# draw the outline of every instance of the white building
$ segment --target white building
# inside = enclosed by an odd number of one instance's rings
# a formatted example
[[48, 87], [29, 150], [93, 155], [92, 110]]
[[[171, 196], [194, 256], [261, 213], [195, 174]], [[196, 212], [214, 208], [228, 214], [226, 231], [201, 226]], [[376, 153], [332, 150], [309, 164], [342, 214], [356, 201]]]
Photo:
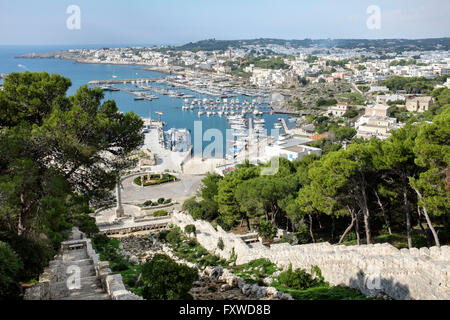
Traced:
[[308, 139], [289, 139], [285, 141], [279, 141], [278, 143], [274, 143], [265, 147], [265, 155], [264, 157], [267, 161], [274, 157], [282, 157], [292, 161], [301, 159], [303, 156], [311, 154], [317, 154], [319, 157], [322, 153], [322, 150], [319, 148], [310, 147], [305, 145], [305, 143], [312, 141]]
[[328, 108], [327, 115], [331, 115], [330, 114], [334, 117], [342, 117], [348, 110], [348, 104], [346, 103], [339, 103], [335, 106], [332, 106]]

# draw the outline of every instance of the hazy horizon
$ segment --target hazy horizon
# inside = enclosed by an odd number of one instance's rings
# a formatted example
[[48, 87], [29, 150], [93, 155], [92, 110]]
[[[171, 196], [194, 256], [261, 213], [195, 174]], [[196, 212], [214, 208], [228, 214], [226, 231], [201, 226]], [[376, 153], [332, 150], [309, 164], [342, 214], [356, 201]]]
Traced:
[[[38, 1], [22, 0], [0, 0], [0, 45], [93, 45], [106, 44], [120, 46], [132, 44], [137, 45], [178, 45], [213, 38], [220, 40], [244, 40], [266, 38], [293, 40], [310, 39], [418, 39], [450, 37], [450, 0], [432, 0], [428, 1], [416, 0], [350, 0], [337, 2], [332, 0], [308, 1], [282, 0], [212, 1], [200, 0], [194, 1], [178, 0], [156, 1], [135, 0], [130, 3], [125, 1], [49, 0]], [[71, 15], [67, 10], [70, 5], [77, 5], [80, 9], [80, 29], [70, 30], [67, 26], [67, 21]], [[380, 27], [371, 29], [367, 25], [371, 6], [377, 6], [380, 11]]]

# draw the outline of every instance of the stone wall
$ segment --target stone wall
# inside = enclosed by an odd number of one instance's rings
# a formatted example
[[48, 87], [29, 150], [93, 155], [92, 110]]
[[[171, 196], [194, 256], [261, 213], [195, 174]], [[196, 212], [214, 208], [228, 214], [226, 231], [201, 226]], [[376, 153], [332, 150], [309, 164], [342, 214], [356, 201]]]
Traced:
[[[333, 245], [326, 243], [309, 244], [303, 245], [275, 244], [268, 247], [256, 242], [249, 247], [239, 236], [224, 231], [218, 225], [217, 230], [209, 223], [204, 221], [195, 221], [191, 216], [174, 210], [172, 217], [172, 223], [184, 229], [186, 225], [192, 224], [196, 226], [197, 233], [196, 237], [200, 244], [223, 258], [229, 259], [233, 248], [237, 258], [236, 264], [242, 264], [260, 258], [266, 258], [281, 267], [287, 267], [291, 262], [294, 269], [301, 268], [308, 271], [315, 265], [320, 268], [326, 281], [333, 285], [343, 285], [358, 289], [367, 296], [375, 296], [383, 293], [395, 299], [450, 299], [450, 246], [415, 249], [398, 249], [389, 244], [380, 244], [353, 246]], [[223, 250], [216, 248], [220, 237], [225, 245]]]

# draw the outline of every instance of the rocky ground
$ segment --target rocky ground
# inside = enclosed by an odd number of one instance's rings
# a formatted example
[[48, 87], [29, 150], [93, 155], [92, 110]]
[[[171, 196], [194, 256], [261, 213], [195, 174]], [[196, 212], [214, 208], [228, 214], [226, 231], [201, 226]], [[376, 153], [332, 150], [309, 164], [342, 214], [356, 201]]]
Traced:
[[194, 282], [194, 287], [190, 290], [190, 294], [197, 300], [292, 300], [292, 297], [288, 294], [278, 291], [272, 287], [262, 287], [255, 284], [248, 284], [241, 278], [235, 275], [230, 271], [221, 267], [212, 268], [206, 267], [201, 274], [198, 281]]
[[[291, 296], [279, 291], [272, 287], [262, 287], [255, 284], [248, 284], [241, 278], [232, 273], [230, 270], [219, 267], [208, 267], [199, 271], [199, 279], [193, 283], [193, 287], [189, 293], [193, 296], [195, 300], [292, 300]], [[151, 235], [132, 236], [119, 238], [121, 242], [120, 247], [122, 255], [126, 257], [132, 264], [143, 263], [157, 254], [165, 254], [170, 256], [176, 261], [198, 269], [197, 266], [189, 262], [181, 260], [173, 255], [169, 247], [159, 242]]]

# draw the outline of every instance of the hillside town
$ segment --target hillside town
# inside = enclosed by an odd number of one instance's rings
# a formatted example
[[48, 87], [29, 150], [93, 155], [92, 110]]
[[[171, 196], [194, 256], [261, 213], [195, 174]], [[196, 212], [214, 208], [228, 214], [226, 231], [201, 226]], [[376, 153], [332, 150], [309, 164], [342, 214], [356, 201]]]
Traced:
[[[213, 46], [203, 50], [195, 45], [176, 47], [142, 47], [87, 49], [74, 49], [53, 53], [24, 55], [28, 58], [44, 58], [71, 59], [80, 63], [103, 64], [138, 65], [147, 70], [159, 71], [168, 74], [166, 80], [169, 85], [187, 88], [201, 92], [213, 93], [225, 97], [231, 92], [254, 96], [271, 97], [275, 92], [281, 98], [270, 103], [274, 112], [284, 112], [297, 117], [297, 129], [291, 132], [306, 138], [328, 135], [329, 126], [324, 128], [323, 123], [333, 123], [340, 127], [346, 126], [356, 129], [356, 137], [387, 139], [391, 130], [400, 128], [412, 116], [425, 113], [432, 108], [435, 99], [430, 95], [433, 89], [450, 88], [450, 54], [448, 50], [411, 50], [390, 52], [368, 48], [347, 48], [294, 47], [290, 43], [280, 44], [265, 43], [249, 44], [241, 41], [226, 47], [212, 41]], [[317, 126], [317, 119], [321, 119], [321, 125]]]

